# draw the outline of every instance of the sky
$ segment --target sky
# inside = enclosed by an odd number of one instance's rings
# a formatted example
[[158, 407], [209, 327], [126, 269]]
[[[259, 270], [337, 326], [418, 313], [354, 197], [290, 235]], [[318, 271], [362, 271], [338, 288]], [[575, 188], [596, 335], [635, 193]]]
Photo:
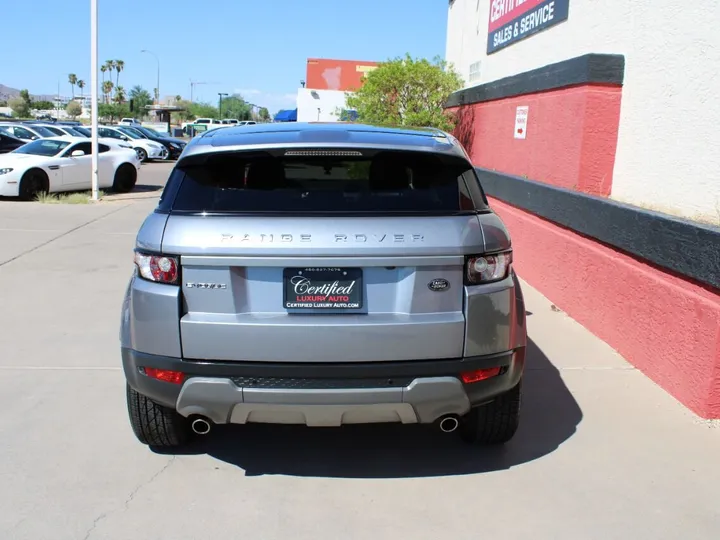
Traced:
[[[444, 0], [177, 0], [170, 2], [149, 2], [145, 0], [99, 0], [99, 60], [121, 59], [126, 63], [119, 82], [127, 90], [138, 83], [150, 92], [156, 85], [158, 63], [154, 57], [140, 50], [150, 50], [158, 57], [160, 66], [160, 88], [162, 96], [179, 95], [189, 99], [191, 80], [209, 84], [195, 86], [194, 100], [217, 103], [218, 92], [240, 93], [250, 102], [267, 107], [273, 114], [282, 108], [294, 107], [297, 90], [305, 76], [307, 57], [373, 61], [380, 61], [410, 53], [414, 57], [432, 58], [445, 55], [448, 2]], [[20, 89], [27, 88], [31, 94], [56, 94], [59, 82], [62, 96], [72, 93], [66, 76], [73, 72], [90, 86], [90, 0], [34, 0], [3, 2], [2, 14], [5, 21], [25, 21], [3, 26], [3, 43], [23, 44], [12, 51], [0, 53], [0, 84]]]

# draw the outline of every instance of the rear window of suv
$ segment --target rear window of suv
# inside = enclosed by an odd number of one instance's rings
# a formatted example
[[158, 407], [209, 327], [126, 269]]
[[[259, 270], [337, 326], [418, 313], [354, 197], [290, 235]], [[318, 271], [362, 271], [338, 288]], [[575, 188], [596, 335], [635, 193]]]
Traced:
[[487, 202], [471, 165], [465, 160], [449, 156], [419, 152], [382, 151], [292, 150], [278, 156], [265, 153], [225, 153], [203, 156], [198, 162], [178, 166], [171, 176], [160, 203], [159, 210], [177, 213], [287, 213], [293, 214], [322, 213], [430, 213], [447, 214], [468, 213], [487, 209]]

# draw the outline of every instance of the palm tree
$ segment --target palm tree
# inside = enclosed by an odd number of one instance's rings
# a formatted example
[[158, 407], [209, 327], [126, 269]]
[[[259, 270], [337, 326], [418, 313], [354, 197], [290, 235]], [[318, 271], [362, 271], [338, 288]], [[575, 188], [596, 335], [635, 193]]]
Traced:
[[105, 74], [108, 70], [108, 68], [106, 64], [103, 64], [100, 69], [100, 70], [102, 73], [102, 81], [104, 84], [105, 80]]
[[78, 80], [76, 74], [72, 73], [68, 75], [68, 81], [71, 85], [72, 91], [72, 98], [74, 101], [74, 89], [76, 84]]
[[119, 76], [121, 71], [123, 71], [124, 67], [124, 61], [122, 60], [115, 60], [114, 62], [114, 66], [116, 70], [117, 74], [116, 82], [116, 86], [119, 86]]
[[81, 93], [81, 99], [85, 98], [84, 97], [84, 95], [83, 90], [86, 85], [84, 81], [82, 80], [78, 80], [76, 84], [79, 89], [80, 89]]
[[121, 86], [117, 86], [115, 90], [115, 96], [114, 101], [118, 104], [120, 104], [126, 101], [126, 96], [124, 88]]
[[105, 100], [105, 103], [109, 103], [109, 97], [115, 85], [109, 80], [103, 82], [102, 87]]
[[106, 68], [109, 73], [109, 80], [112, 80], [112, 72], [114, 71], [115, 67], [115, 61], [113, 60], [107, 60], [105, 63]]

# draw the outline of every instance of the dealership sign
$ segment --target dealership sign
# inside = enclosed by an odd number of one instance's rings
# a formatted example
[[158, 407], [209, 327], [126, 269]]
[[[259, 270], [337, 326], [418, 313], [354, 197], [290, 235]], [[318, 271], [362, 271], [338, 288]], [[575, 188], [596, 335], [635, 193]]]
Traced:
[[569, 5], [569, 0], [491, 0], [488, 31], [487, 54], [491, 54], [530, 36], [540, 31], [551, 27], [568, 19]]

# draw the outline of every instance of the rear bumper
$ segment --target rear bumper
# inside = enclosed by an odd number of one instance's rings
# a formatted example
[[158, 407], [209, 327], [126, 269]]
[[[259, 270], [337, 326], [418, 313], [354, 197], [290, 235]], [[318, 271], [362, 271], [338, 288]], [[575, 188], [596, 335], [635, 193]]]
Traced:
[[[314, 426], [338, 426], [343, 424], [384, 422], [431, 423], [446, 415], [464, 415], [473, 407], [487, 402], [513, 388], [519, 381], [524, 369], [525, 348], [494, 355], [453, 359], [393, 362], [300, 364], [296, 363], [190, 362], [174, 358], [146, 354], [122, 348], [123, 366], [128, 384], [140, 393], [161, 404], [175, 409], [184, 416], [203, 415], [217, 423], [284, 423]], [[144, 367], [181, 371], [188, 376], [182, 385], [159, 381], [144, 374]], [[492, 367], [502, 367], [500, 375], [476, 383], [464, 384], [460, 378], [460, 373]]]

